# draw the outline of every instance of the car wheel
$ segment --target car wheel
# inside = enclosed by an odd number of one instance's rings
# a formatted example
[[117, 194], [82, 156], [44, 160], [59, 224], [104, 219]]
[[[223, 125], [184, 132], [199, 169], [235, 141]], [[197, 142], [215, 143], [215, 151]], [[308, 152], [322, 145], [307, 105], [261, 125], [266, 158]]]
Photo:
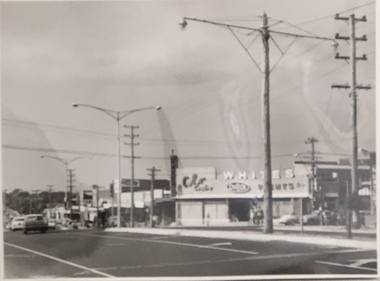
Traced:
[[46, 231], [46, 229], [42, 229], [41, 232], [42, 233], [44, 234]]
[[24, 229], [23, 233], [26, 234], [28, 233], [28, 230]]

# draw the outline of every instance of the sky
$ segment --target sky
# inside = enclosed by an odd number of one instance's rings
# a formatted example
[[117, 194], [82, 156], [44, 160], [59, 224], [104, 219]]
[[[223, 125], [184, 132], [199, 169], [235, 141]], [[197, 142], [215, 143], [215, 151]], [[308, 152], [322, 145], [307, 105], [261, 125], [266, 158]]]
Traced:
[[[358, 84], [371, 85], [374, 89], [358, 92], [358, 121], [359, 147], [374, 151], [376, 142], [375, 117], [375, 1], [288, 0], [252, 1], [237, 0], [199, 1], [180, 1], [34, 2], [1, 2], [1, 42], [2, 188], [8, 191], [18, 188], [26, 190], [47, 190], [49, 184], [57, 191], [65, 191], [66, 179], [65, 165], [49, 156], [68, 160], [81, 157], [68, 166], [75, 171], [75, 190], [88, 189], [94, 184], [106, 187], [117, 177], [117, 122], [100, 111], [83, 107], [73, 108], [72, 103], [81, 103], [117, 111], [121, 111], [161, 105], [162, 111], [146, 110], [129, 115], [121, 121], [122, 178], [131, 178], [131, 147], [125, 144], [132, 140], [124, 135], [132, 132], [123, 126], [137, 126], [134, 153], [141, 158], [135, 159], [135, 178], [149, 179], [147, 168], [161, 169], [156, 178], [169, 179], [169, 157], [172, 150], [179, 156], [181, 167], [214, 167], [219, 171], [259, 171], [263, 169], [262, 120], [262, 74], [256, 65], [262, 66], [262, 43], [256, 32], [228, 28], [189, 20], [185, 30], [181, 30], [178, 24], [183, 16], [260, 29], [264, 10], [269, 18], [270, 30], [296, 34], [333, 38], [336, 32], [349, 37], [349, 23], [333, 19], [336, 13], [346, 16], [354, 12], [357, 18], [366, 15], [368, 22], [357, 22], [356, 36], [367, 35], [369, 41], [357, 43], [357, 56], [367, 55], [368, 61], [358, 61], [357, 72]], [[335, 50], [330, 41], [315, 39], [305, 39], [271, 33], [270, 48], [270, 62], [273, 67], [270, 79], [272, 169], [291, 169], [295, 152], [304, 155], [310, 152], [310, 146], [304, 143], [309, 136], [317, 138], [316, 150], [324, 157], [349, 157], [352, 149], [351, 116], [351, 101], [348, 90], [331, 89], [333, 83], [344, 84], [350, 81], [350, 62], [335, 59], [335, 52], [349, 56], [350, 46], [343, 40]]]

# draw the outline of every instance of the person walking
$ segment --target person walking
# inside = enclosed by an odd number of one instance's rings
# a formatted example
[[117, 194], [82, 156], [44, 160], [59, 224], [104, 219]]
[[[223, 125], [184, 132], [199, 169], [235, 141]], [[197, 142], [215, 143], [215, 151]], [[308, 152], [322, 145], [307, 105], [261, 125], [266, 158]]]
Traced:
[[259, 206], [257, 212], [257, 217], [258, 223], [259, 225], [263, 224], [264, 214], [263, 209], [262, 211], [261, 206]]

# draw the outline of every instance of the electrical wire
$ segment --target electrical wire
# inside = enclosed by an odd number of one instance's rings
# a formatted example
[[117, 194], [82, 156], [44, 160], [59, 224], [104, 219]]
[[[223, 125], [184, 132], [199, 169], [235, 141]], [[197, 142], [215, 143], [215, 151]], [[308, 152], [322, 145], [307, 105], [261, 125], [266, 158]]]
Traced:
[[[43, 152], [50, 152], [68, 154], [74, 154], [91, 156], [112, 157], [117, 157], [117, 154], [104, 153], [84, 151], [73, 150], [45, 148], [41, 147], [31, 147], [12, 145], [3, 144], [2, 147], [4, 149], [8, 149], [24, 151]], [[217, 160], [215, 159], [224, 160], [249, 159], [263, 159], [263, 156], [240, 156], [242, 157], [236, 156], [180, 156], [181, 160]], [[162, 160], [167, 160], [171, 157], [160, 157], [142, 156], [138, 159]], [[282, 154], [278, 155], [273, 155], [272, 158], [280, 158], [292, 156], [294, 154]], [[131, 156], [123, 156], [122, 154], [121, 158], [131, 158]]]

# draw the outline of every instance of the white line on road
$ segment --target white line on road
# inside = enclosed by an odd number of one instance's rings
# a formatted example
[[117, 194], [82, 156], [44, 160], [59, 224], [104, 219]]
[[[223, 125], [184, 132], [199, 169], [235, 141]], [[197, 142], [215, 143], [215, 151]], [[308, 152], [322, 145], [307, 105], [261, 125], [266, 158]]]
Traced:
[[158, 239], [165, 239], [169, 238], [176, 237], [176, 235], [164, 236], [160, 235], [162, 236], [158, 236], [150, 237], [150, 239], [155, 239], [153, 240]]
[[213, 247], [220, 246], [229, 246], [233, 244], [230, 242], [221, 242], [219, 243], [215, 243], [207, 245]]
[[315, 261], [316, 263], [328, 265], [343, 267], [345, 267], [364, 270], [370, 271], [377, 272], [377, 269], [367, 268], [368, 267], [363, 267], [352, 265], [343, 264], [331, 262], [321, 261]]
[[222, 251], [233, 252], [242, 253], [252, 255], [257, 255], [258, 253], [259, 252], [249, 251], [239, 250], [226, 248], [216, 247], [205, 245], [178, 242], [170, 241], [165, 241], [148, 239], [134, 238], [120, 237], [116, 236], [100, 235], [91, 234], [71, 233], [66, 233], [69, 234], [84, 236], [88, 236], [104, 238], [117, 239], [121, 240], [136, 241], [147, 242], [158, 243], [175, 245], [191, 247], [207, 249], [210, 249]]
[[35, 257], [35, 255], [27, 254], [7, 254], [3, 256], [6, 258], [11, 258], [15, 257], [19, 258], [17, 257], [24, 258], [28, 258]]
[[[145, 264], [141, 265], [136, 265], [113, 267], [109, 267], [97, 268], [95, 269], [106, 271], [120, 270], [139, 269], [161, 268], [165, 267], [188, 266], [202, 265], [211, 264], [217, 264], [229, 262], [237, 262], [259, 260], [282, 259], [290, 258], [307, 257], [312, 257], [318, 255], [318, 253], [310, 252], [304, 253], [280, 254], [257, 256], [253, 256], [238, 258], [233, 258], [214, 260], [201, 260], [184, 262], [170, 263]], [[82, 275], [86, 272], [79, 272], [75, 275]], [[339, 253], [339, 251], [335, 251], [331, 253]]]
[[101, 275], [107, 277], [112, 277], [110, 278], [116, 277], [99, 271], [95, 269], [90, 268], [77, 264], [52, 256], [39, 252], [26, 248], [12, 244], [5, 242], [3, 243], [6, 245], [19, 249], [38, 255], [57, 261], [66, 264], [71, 265], [71, 266], [86, 270], [96, 274]]

